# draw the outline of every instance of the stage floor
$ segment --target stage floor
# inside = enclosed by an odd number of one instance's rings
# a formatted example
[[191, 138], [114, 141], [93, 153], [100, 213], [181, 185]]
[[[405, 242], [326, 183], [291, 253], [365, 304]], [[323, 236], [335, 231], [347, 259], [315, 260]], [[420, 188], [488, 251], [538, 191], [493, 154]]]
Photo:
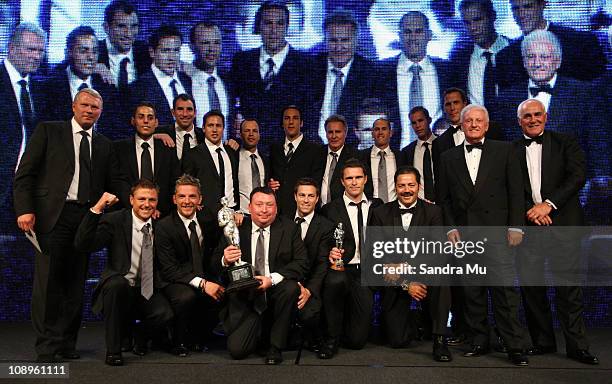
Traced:
[[[530, 367], [522, 368], [512, 366], [504, 354], [493, 352], [480, 358], [466, 358], [461, 355], [463, 347], [451, 348], [454, 360], [445, 364], [434, 362], [431, 357], [431, 342], [414, 342], [411, 347], [403, 349], [392, 349], [372, 342], [360, 351], [342, 349], [333, 360], [320, 360], [311, 352], [304, 349], [299, 366], [294, 365], [296, 351], [283, 352], [284, 361], [281, 365], [269, 367], [263, 364], [263, 357], [256, 355], [242, 361], [233, 361], [223, 347], [222, 339], [212, 345], [210, 352], [194, 353], [184, 359], [159, 351], [152, 351], [144, 357], [138, 357], [129, 352], [124, 354], [125, 365], [121, 367], [109, 367], [104, 364], [104, 331], [101, 323], [88, 323], [81, 329], [78, 349], [83, 358], [70, 363], [70, 382], [103, 384], [164, 382], [171, 383], [251, 383], [255, 382], [278, 383], [401, 383], [495, 383], [530, 384], [553, 383], [612, 383], [612, 329], [589, 329], [590, 350], [600, 358], [600, 366], [587, 366], [566, 358], [562, 344], [558, 354], [530, 357]], [[35, 358], [33, 348], [34, 338], [30, 323], [0, 323], [0, 363], [31, 361]], [[40, 383], [48, 380], [42, 379], [11, 380], [17, 383], [31, 382]], [[562, 336], [558, 334], [558, 340], [562, 342]]]

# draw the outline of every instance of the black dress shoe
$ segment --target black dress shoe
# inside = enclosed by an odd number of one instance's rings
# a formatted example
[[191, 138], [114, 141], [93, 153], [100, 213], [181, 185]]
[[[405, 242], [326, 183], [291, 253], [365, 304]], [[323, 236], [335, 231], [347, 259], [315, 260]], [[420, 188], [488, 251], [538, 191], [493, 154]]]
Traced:
[[122, 366], [124, 363], [121, 353], [111, 353], [107, 352], [105, 360], [105, 363], [110, 366]]
[[497, 336], [497, 345], [494, 346], [494, 350], [497, 352], [502, 353], [508, 353], [508, 349], [506, 344], [504, 340], [501, 336]]
[[460, 345], [464, 343], [466, 339], [464, 334], [461, 334], [457, 335], [451, 336], [447, 338], [446, 343], [449, 346], [456, 346]]
[[508, 352], [508, 357], [509, 359], [512, 363], [513, 364], [517, 366], [528, 366], [529, 362], [527, 356], [520, 350], [512, 350]]
[[470, 350], [464, 353], [463, 357], [478, 357], [486, 354], [490, 351], [486, 347], [478, 345], [472, 345]]
[[199, 353], [206, 352], [208, 351], [208, 347], [205, 345], [201, 343], [195, 343], [189, 346], [191, 351]]
[[433, 342], [433, 357], [435, 361], [442, 362], [448, 362], [452, 361], [452, 356], [445, 342], [444, 336], [436, 335]]
[[527, 355], [533, 356], [538, 355], [542, 355], [557, 352], [557, 348], [554, 346], [544, 346], [534, 345], [526, 350]]
[[80, 359], [81, 356], [80, 355], [76, 350], [63, 350], [65, 351], [61, 351], [57, 354], [62, 358], [68, 360], [73, 360]]
[[567, 356], [572, 359], [576, 360], [584, 364], [596, 365], [599, 364], [599, 359], [595, 356], [590, 354], [588, 350], [580, 349], [570, 352], [567, 353]]
[[276, 365], [281, 364], [283, 360], [281, 351], [277, 348], [273, 346], [271, 346], [268, 351], [265, 358], [265, 364], [268, 365]]
[[135, 344], [133, 349], [132, 352], [134, 355], [141, 356], [145, 356], [148, 352], [148, 348], [146, 344]]
[[186, 357], [189, 355], [189, 351], [185, 345], [186, 344], [180, 344], [173, 347], [172, 352], [175, 355], [179, 357]]
[[59, 355], [53, 354], [42, 354], [37, 356], [36, 361], [38, 363], [62, 363], [63, 359]]
[[318, 359], [329, 359], [333, 358], [336, 353], [337, 355], [339, 342], [337, 338], [330, 338], [320, 346], [320, 350], [317, 354]]

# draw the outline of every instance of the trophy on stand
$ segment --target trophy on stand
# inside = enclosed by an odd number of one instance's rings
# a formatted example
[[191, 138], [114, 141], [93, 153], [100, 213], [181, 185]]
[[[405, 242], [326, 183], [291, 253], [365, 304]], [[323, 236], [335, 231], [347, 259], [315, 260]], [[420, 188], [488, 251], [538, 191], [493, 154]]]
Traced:
[[[252, 265], [239, 259], [235, 264], [227, 269], [229, 283], [226, 289], [226, 293], [253, 287], [260, 285], [260, 281], [254, 278], [254, 274]], [[228, 198], [222, 197], [220, 201], [222, 207], [218, 213], [218, 225], [223, 228], [223, 233], [228, 243], [239, 248], [240, 242], [239, 231], [234, 219], [234, 210], [228, 206]]]
[[[343, 242], [345, 234], [343, 227], [343, 223], [339, 222], [336, 227], [333, 235], [335, 240], [336, 248], [343, 249]], [[344, 271], [345, 269], [343, 260], [342, 258], [335, 260], [335, 263], [330, 267], [334, 270], [339, 271]]]

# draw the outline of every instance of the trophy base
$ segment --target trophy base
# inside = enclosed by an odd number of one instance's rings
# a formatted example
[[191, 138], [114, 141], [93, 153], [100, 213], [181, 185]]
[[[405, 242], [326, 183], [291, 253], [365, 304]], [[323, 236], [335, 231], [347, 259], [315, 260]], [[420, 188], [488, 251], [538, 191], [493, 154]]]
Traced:
[[332, 264], [331, 267], [332, 270], [341, 271], [345, 271], [345, 268], [343, 264]]
[[229, 284], [225, 291], [225, 293], [231, 294], [230, 293], [259, 286], [261, 284], [260, 280], [258, 280], [254, 278], [250, 279], [246, 279], [238, 281], [235, 281]]
[[225, 291], [227, 293], [231, 293], [236, 291], [250, 288], [258, 286], [262, 283], [256, 279], [255, 280], [252, 265], [244, 263], [246, 264], [231, 266], [233, 267], [228, 268], [228, 273], [229, 283]]

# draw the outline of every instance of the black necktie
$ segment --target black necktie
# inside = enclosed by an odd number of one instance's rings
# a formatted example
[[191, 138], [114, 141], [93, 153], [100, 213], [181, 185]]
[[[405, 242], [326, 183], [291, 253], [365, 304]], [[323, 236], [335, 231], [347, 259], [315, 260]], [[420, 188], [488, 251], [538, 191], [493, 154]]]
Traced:
[[141, 231], [143, 234], [143, 239], [141, 248], [140, 267], [140, 281], [141, 293], [144, 298], [148, 300], [150, 299], [153, 293], [153, 246], [152, 237], [150, 231], [151, 224], [147, 223], [142, 227]]
[[416, 210], [416, 207], [412, 207], [410, 208], [400, 208], [400, 213], [401, 215], [408, 214], [406, 213], [414, 214]]
[[126, 89], [128, 85], [128, 76], [127, 67], [129, 63], [130, 59], [126, 57], [122, 59], [119, 65], [118, 86], [118, 88], [122, 89]]
[[252, 189], [256, 188], [261, 186], [261, 180], [259, 168], [256, 161], [258, 155], [254, 154], [250, 154], [251, 161], [252, 185]]
[[183, 136], [182, 156], [183, 157], [184, 157], [186, 153], [186, 152], [190, 150], [191, 146], [190, 145], [191, 134], [187, 133]]
[[192, 254], [192, 259], [193, 269], [194, 273], [200, 277], [203, 275], [203, 257], [200, 244], [199, 238], [197, 234], [196, 227], [196, 223], [194, 219], [189, 223], [190, 237], [190, 242]]
[[358, 202], [360, 203], [350, 202], [349, 205], [355, 206], [357, 207], [358, 215], [358, 221], [357, 225], [358, 231], [358, 238], [356, 243], [360, 252], [360, 258], [364, 256], [363, 255], [361, 251], [363, 247], [364, 236], [363, 235], [363, 225], [364, 227], [363, 214], [362, 207], [363, 201]]
[[216, 150], [218, 157], [219, 174], [220, 188], [220, 197], [225, 196], [225, 168], [222, 153], [222, 148], [217, 148]]
[[294, 147], [293, 143], [289, 143], [288, 146], [288, 151], [286, 155], [286, 160], [288, 163], [291, 159], [294, 153]]
[[303, 217], [299, 217], [299, 216], [295, 218], [295, 223], [299, 226], [302, 239], [304, 239], [305, 234], [304, 232], [303, 234], [302, 225], [300, 225], [306, 221]]
[[208, 90], [208, 98], [210, 110], [221, 110], [219, 98], [215, 88], [216, 77], [211, 76], [207, 78]]
[[529, 138], [524, 138], [524, 144], [527, 148], [529, 146], [534, 142], [538, 144], [542, 144], [543, 140], [543, 135], [539, 135], [541, 136], [536, 136], [538, 137], [527, 139]]
[[268, 68], [266, 74], [265, 72], [264, 81], [265, 91], [269, 91], [273, 83], [274, 77], [274, 62], [272, 58], [268, 58], [266, 62], [268, 64]]
[[423, 160], [423, 166], [424, 188], [424, 194], [426, 199], [430, 201], [434, 201], [434, 184], [432, 168], [431, 156], [428, 142], [424, 142], [423, 145], [424, 149]]
[[529, 91], [530, 91], [532, 97], [536, 97], [540, 92], [544, 92], [549, 94], [552, 95], [553, 89], [549, 84], [539, 86], [529, 87]]
[[26, 130], [26, 140], [30, 137], [33, 132], [34, 128], [34, 114], [31, 102], [30, 95], [27, 88], [27, 81], [23, 79], [18, 82], [21, 87], [20, 94], [20, 101], [22, 117], [22, 122]]
[[80, 91], [84, 89], [88, 88], [90, 87], [86, 84], [88, 83], [83, 82], [78, 88], [78, 91]]
[[486, 63], [484, 75], [484, 90], [483, 88], [484, 103], [485, 107], [489, 110], [491, 110], [490, 107], [496, 96], [495, 79], [495, 68], [492, 62], [492, 52], [486, 51], [481, 54], [486, 58]]
[[153, 170], [152, 161], [149, 149], [149, 144], [145, 142], [141, 144], [142, 149], [141, 160], [141, 164], [140, 179], [147, 179], [153, 181]]
[[483, 143], [481, 142], [473, 144], [468, 144], [465, 146], [469, 154], [473, 149], [477, 149], [482, 150], [483, 146]]
[[172, 90], [173, 99], [174, 99], [178, 96], [178, 92], [176, 87], [177, 81], [178, 80], [173, 79], [170, 83], [171, 90]]
[[89, 139], [89, 133], [84, 130], [79, 132], [82, 136], [79, 148], [79, 170], [78, 193], [78, 203], [85, 204], [90, 201], [91, 177], [91, 161]]

